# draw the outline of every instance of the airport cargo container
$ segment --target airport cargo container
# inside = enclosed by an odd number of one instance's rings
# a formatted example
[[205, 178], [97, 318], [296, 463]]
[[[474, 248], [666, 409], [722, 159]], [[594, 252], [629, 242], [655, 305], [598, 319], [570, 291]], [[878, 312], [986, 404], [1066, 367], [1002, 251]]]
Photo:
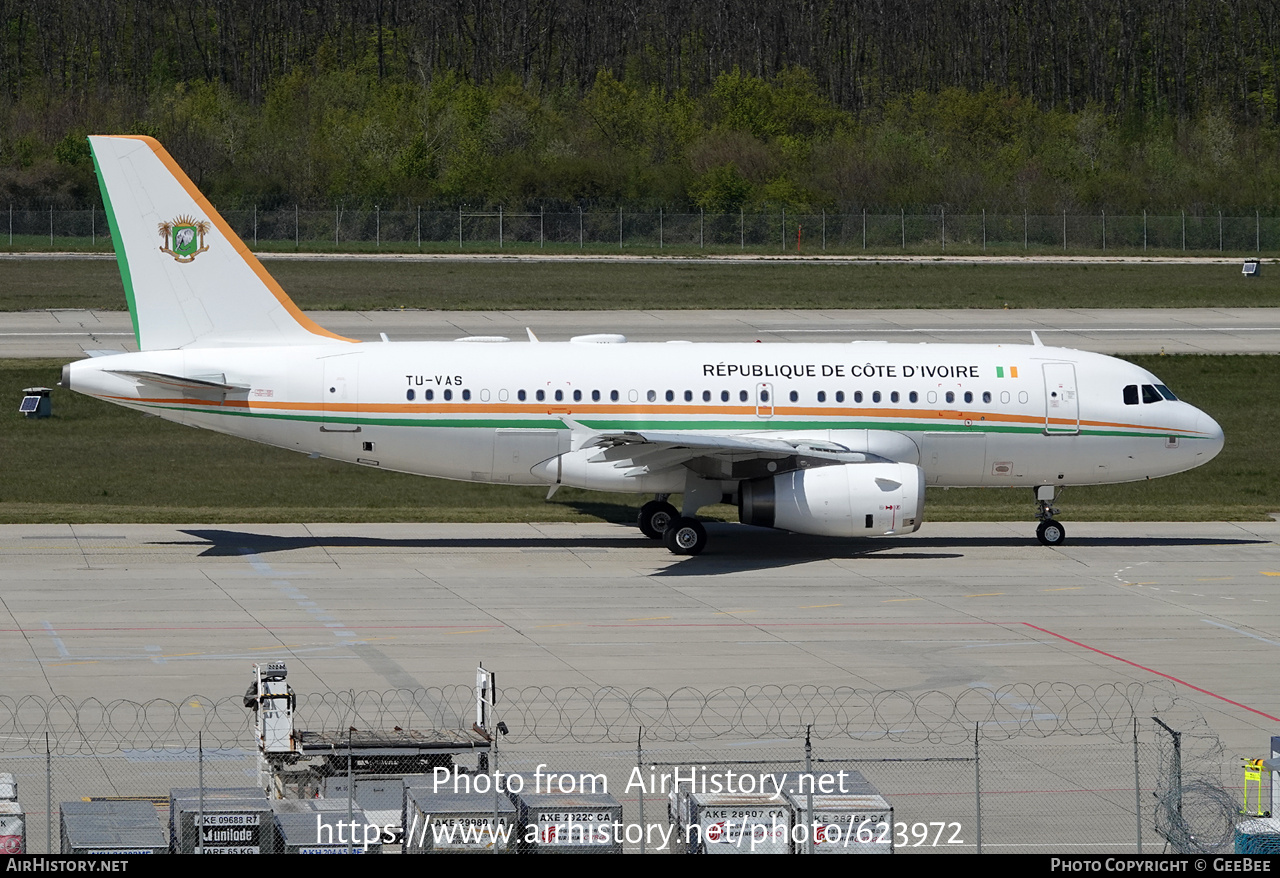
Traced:
[[205, 789], [202, 800], [199, 788], [171, 789], [170, 804], [171, 851], [178, 853], [256, 854], [272, 852], [275, 842], [274, 815], [266, 795], [257, 788], [227, 788]]
[[[518, 838], [515, 805], [505, 793], [434, 791], [430, 786], [406, 785], [405, 794], [406, 805], [405, 832], [402, 852], [407, 853], [492, 853], [496, 844], [502, 853], [515, 853]], [[497, 813], [497, 832], [494, 823], [495, 809]]]
[[15, 801], [0, 801], [0, 854], [19, 854], [26, 853], [26, 824], [25, 815], [20, 804]]
[[107, 801], [69, 801], [60, 804], [60, 850], [62, 854], [75, 855], [98, 854], [169, 854], [169, 840], [154, 804], [145, 800], [111, 800]]

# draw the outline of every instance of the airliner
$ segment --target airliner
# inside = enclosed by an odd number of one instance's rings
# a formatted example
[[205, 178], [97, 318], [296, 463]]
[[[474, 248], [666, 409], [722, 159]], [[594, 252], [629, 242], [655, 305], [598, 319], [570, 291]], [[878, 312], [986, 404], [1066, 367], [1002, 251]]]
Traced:
[[1034, 495], [1039, 542], [1058, 547], [1067, 537], [1054, 503], [1063, 487], [1143, 480], [1185, 471], [1210, 461], [1223, 448], [1223, 431], [1209, 415], [1178, 399], [1153, 373], [1116, 358], [1044, 345], [1034, 333], [1026, 345], [896, 344], [627, 343], [622, 335], [596, 334], [556, 342], [477, 336], [444, 342], [362, 342], [328, 332], [302, 313], [159, 143], [143, 136], [93, 136], [90, 141], [139, 350], [76, 361], [64, 367], [61, 386], [166, 419], [320, 457], [426, 476], [477, 482], [575, 488], [653, 495], [639, 512], [639, 530], [680, 556], [700, 554], [709, 542], [698, 510], [720, 502], [735, 504], [744, 524], [843, 538], [908, 534], [921, 528], [926, 487], [1023, 487]]

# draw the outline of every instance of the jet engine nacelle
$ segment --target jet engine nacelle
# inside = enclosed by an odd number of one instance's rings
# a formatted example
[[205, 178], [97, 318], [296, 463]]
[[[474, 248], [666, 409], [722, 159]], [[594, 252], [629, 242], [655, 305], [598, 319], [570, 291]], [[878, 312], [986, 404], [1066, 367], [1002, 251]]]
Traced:
[[741, 523], [775, 528], [806, 534], [844, 537], [906, 534], [918, 530], [922, 523], [925, 483], [923, 470], [914, 464], [885, 462], [844, 464], [797, 470], [769, 478], [741, 482], [739, 488], [739, 515]]

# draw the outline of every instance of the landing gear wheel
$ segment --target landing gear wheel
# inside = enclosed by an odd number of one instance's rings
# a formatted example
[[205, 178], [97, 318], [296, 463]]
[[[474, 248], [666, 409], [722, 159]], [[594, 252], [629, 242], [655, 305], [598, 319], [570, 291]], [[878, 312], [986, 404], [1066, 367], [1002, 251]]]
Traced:
[[674, 520], [663, 535], [664, 544], [673, 554], [682, 555], [696, 555], [701, 553], [706, 547], [708, 539], [704, 528], [698, 519], [683, 517]]
[[1037, 537], [1043, 545], [1054, 547], [1062, 545], [1065, 541], [1066, 533], [1062, 524], [1055, 520], [1049, 519], [1041, 522], [1037, 529]]
[[639, 512], [638, 525], [641, 531], [650, 539], [661, 540], [672, 522], [679, 517], [676, 509], [670, 504], [663, 501], [655, 500], [644, 504]]

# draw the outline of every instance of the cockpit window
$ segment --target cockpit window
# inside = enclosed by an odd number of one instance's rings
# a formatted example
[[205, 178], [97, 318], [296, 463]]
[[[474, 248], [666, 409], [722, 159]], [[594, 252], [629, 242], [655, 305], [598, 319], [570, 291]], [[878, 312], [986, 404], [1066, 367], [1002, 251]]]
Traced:
[[1177, 397], [1164, 385], [1156, 385], [1156, 388], [1165, 399], [1171, 401], [1177, 401]]
[[1134, 384], [1125, 386], [1123, 392], [1123, 400], [1125, 405], [1135, 405], [1139, 404], [1138, 386]]
[[1144, 384], [1142, 387], [1142, 401], [1144, 404], [1160, 402], [1164, 399], [1154, 386]]

